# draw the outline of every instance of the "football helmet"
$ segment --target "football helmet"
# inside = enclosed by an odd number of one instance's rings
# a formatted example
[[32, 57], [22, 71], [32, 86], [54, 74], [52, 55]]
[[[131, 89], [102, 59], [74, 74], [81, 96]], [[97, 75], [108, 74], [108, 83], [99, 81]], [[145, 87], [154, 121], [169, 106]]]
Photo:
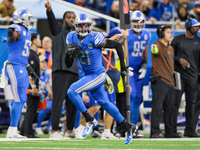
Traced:
[[145, 19], [146, 21], [144, 14], [142, 12], [138, 11], [134, 11], [132, 12], [131, 10], [130, 16], [131, 24], [131, 28], [136, 32], [142, 32], [140, 31], [144, 28], [145, 24]]
[[92, 24], [93, 22], [90, 17], [86, 14], [79, 14], [76, 18], [74, 24], [76, 33], [81, 36], [84, 37], [92, 31]]
[[15, 10], [13, 14], [13, 22], [17, 24], [17, 23], [21, 24], [27, 28], [30, 29], [32, 27], [33, 23], [32, 21], [31, 23], [30, 17], [34, 16], [32, 14], [28, 9], [24, 8], [20, 8], [16, 10]]

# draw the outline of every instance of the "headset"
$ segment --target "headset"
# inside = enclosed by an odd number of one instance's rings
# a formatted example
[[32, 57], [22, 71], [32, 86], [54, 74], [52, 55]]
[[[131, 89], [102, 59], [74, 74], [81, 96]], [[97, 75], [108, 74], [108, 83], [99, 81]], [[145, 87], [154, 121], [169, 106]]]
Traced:
[[164, 38], [165, 35], [164, 34], [163, 27], [165, 26], [161, 26], [159, 27], [158, 36], [160, 39]]
[[185, 27], [187, 29], [185, 30], [190, 30], [192, 26], [191, 21], [191, 19], [193, 18], [189, 17]]

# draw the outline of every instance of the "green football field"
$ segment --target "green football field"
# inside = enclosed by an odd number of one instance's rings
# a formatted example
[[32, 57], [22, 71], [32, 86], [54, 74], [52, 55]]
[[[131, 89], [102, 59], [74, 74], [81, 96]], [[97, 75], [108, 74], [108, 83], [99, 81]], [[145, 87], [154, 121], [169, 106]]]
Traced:
[[131, 143], [128, 145], [123, 145], [123, 144], [125, 140], [124, 139], [114, 140], [102, 140], [98, 138], [93, 138], [90, 136], [85, 139], [81, 140], [77, 139], [68, 139], [52, 140], [44, 136], [42, 136], [47, 138], [33, 139], [15, 139], [17, 140], [8, 139], [4, 138], [6, 134], [1, 134], [0, 137], [0, 150], [54, 150], [52, 149], [59, 150], [71, 150], [69, 149], [76, 150], [114, 150], [121, 149], [119, 150], [132, 149], [158, 149], [156, 150], [162, 149], [177, 150], [181, 150], [200, 149], [200, 138], [191, 138], [169, 139], [151, 139], [147, 138], [141, 139], [133, 139]]

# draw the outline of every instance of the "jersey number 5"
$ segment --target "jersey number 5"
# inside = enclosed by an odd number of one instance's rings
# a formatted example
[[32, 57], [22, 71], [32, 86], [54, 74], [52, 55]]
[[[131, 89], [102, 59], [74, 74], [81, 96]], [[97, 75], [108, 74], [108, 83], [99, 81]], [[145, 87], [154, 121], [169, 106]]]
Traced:
[[27, 40], [26, 39], [24, 46], [24, 50], [22, 52], [22, 56], [24, 56], [28, 57], [29, 55], [29, 49], [31, 45], [31, 41]]

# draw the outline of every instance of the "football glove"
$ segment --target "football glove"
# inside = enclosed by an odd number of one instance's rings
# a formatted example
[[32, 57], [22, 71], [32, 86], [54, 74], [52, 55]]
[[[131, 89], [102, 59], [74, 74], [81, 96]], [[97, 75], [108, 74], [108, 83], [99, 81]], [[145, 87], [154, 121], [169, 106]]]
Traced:
[[8, 30], [8, 35], [12, 37], [14, 34], [15, 28], [10, 27]]
[[72, 44], [68, 44], [67, 47], [67, 52], [65, 52], [69, 55], [70, 55], [71, 58], [78, 58], [78, 57], [80, 53], [80, 46], [79, 45], [75, 43], [70, 43]]
[[139, 78], [139, 79], [143, 79], [145, 76], [147, 71], [146, 68], [146, 63], [144, 63], [143, 65], [142, 63], [142, 68], [140, 68], [139, 73], [140, 73]]
[[129, 73], [129, 76], [133, 76], [134, 75], [133, 71], [134, 69], [132, 67], [128, 66], [126, 67], [124, 68], [126, 69], [122, 69], [121, 74], [122, 77], [124, 77], [128, 75]]

